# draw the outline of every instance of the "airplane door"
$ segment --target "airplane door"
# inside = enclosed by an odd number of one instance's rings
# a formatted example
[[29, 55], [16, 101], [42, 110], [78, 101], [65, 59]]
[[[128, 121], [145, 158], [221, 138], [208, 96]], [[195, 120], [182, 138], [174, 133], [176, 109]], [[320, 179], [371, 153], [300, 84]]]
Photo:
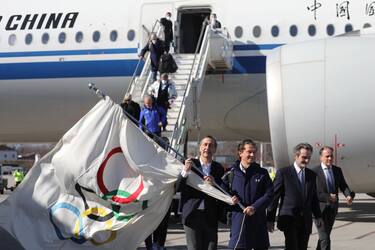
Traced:
[[[140, 48], [142, 48], [147, 44], [149, 36], [149, 33], [152, 32], [152, 29], [156, 21], [156, 20], [160, 20], [160, 18], [165, 17], [166, 12], [171, 12], [172, 14], [172, 21], [175, 20], [174, 5], [173, 3], [154, 3], [150, 2], [152, 3], [144, 3], [141, 8], [141, 16], [140, 29], [141, 33], [140, 40]], [[157, 28], [153, 31], [157, 33]], [[156, 27], [159, 27], [158, 24]], [[160, 38], [164, 39], [164, 37]]]

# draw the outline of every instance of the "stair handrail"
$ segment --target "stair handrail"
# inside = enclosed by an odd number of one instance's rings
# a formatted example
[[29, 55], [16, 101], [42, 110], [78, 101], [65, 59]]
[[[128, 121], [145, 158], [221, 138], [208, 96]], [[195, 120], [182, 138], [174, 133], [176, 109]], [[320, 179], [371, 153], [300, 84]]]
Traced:
[[[136, 68], [132, 76], [132, 78], [128, 86], [126, 93], [132, 93], [132, 91], [134, 88], [134, 87], [136, 76], [137, 73], [142, 60], [144, 59], [140, 58], [139, 57]], [[142, 26], [146, 31], [148, 34], [148, 36], [147, 45], [150, 41], [150, 34], [153, 33], [158, 23], [160, 23], [161, 22], [157, 19], [154, 23], [152, 27], [152, 29], [150, 33], [146, 26], [142, 25]], [[147, 65], [147, 61], [149, 60], [150, 56], [151, 55], [147, 55], [147, 57], [145, 61], [143, 69], [140, 75], [141, 76], [143, 72]]]
[[[143, 83], [141, 95], [141, 98], [145, 95], [149, 86], [150, 80], [152, 76], [152, 72], [149, 69], [151, 62], [150, 52], [147, 61], [147, 73], [146, 72], [143, 74], [146, 74], [148, 73], [146, 80]], [[159, 38], [162, 31], [162, 26], [159, 26], [159, 27], [156, 33], [157, 37]], [[141, 76], [140, 79], [142, 79]]]
[[[179, 138], [176, 138], [178, 130], [179, 124], [181, 124], [183, 119], [182, 113], [183, 115], [185, 108], [185, 99], [191, 88], [192, 83], [195, 78], [196, 75], [199, 70], [199, 63], [201, 62], [202, 56], [205, 51], [205, 48], [208, 42], [209, 32], [210, 34], [211, 29], [207, 22], [203, 22], [200, 35], [196, 49], [194, 55], [192, 66], [189, 75], [187, 86], [184, 92], [182, 102], [181, 101], [181, 106], [178, 113], [174, 130], [172, 135], [171, 142], [172, 147], [174, 147]], [[196, 61], [198, 55], [199, 61], [198, 59], [198, 64], [195, 63]], [[198, 54], [199, 51], [199, 56]]]

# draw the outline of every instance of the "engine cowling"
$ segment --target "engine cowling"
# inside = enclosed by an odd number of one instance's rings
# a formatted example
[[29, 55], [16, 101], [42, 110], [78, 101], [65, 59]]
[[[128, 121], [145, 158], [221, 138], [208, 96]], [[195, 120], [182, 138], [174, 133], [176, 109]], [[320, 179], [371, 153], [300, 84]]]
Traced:
[[375, 80], [373, 76], [375, 69], [375, 31], [365, 33], [367, 34], [357, 32], [347, 36], [296, 44], [286, 45], [274, 50], [267, 58], [267, 93], [271, 140], [272, 144], [275, 163], [277, 167], [285, 166], [293, 162], [292, 148], [300, 142], [307, 142], [313, 145], [317, 145], [311, 165], [318, 164], [318, 145], [327, 145], [337, 148], [337, 164], [342, 167], [347, 180], [356, 192], [375, 192], [375, 118], [373, 114], [375, 107]]

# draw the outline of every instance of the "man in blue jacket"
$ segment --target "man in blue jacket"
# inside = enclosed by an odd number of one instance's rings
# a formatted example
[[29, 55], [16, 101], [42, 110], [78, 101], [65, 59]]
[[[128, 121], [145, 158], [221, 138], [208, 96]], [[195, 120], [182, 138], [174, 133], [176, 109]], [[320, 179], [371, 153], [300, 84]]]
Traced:
[[148, 95], [144, 97], [144, 107], [142, 110], [140, 114], [139, 123], [140, 128], [142, 128], [142, 124], [146, 125], [147, 130], [146, 132], [152, 139], [154, 134], [161, 136], [161, 129], [166, 122], [166, 114], [164, 110], [164, 109], [158, 107], [157, 105], [153, 104], [153, 100], [151, 96]]
[[239, 156], [240, 160], [233, 165], [231, 171], [227, 173], [223, 179], [224, 183], [233, 196], [232, 199], [234, 203], [241, 202], [245, 207], [244, 211], [238, 206], [232, 207], [232, 219], [230, 239], [229, 244], [229, 248], [236, 249], [254, 249], [258, 250], [262, 249], [266, 249], [270, 246], [267, 228], [266, 210], [273, 198], [273, 185], [267, 170], [262, 168], [255, 161], [255, 157], [257, 149], [256, 144], [251, 140], [244, 140], [239, 147]]

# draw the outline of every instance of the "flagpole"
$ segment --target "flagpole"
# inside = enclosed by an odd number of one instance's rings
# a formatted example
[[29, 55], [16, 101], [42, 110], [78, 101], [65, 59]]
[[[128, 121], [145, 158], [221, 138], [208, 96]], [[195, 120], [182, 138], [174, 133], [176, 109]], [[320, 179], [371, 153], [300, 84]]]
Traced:
[[[169, 143], [168, 143], [162, 138], [156, 134], [150, 131], [149, 130], [145, 125], [141, 123], [130, 114], [126, 111], [123, 109], [124, 114], [133, 122], [140, 125], [146, 132], [150, 134], [155, 138], [157, 139], [157, 144], [158, 144], [164, 148], [167, 152], [171, 152], [169, 150], [173, 151], [176, 155], [175, 157], [177, 160], [177, 155], [181, 160], [183, 162], [187, 159], [182, 155], [178, 152], [178, 151], [171, 147]], [[99, 98], [104, 99], [106, 95], [92, 83], [88, 84], [89, 89], [95, 91], [96, 94]], [[217, 184], [215, 180], [213, 180], [214, 187], [215, 187], [225, 194], [231, 197], [234, 196], [230, 194], [219, 185]], [[192, 167], [199, 173], [203, 176], [205, 176], [205, 175], [201, 169], [197, 167], [195, 163], [193, 161], [193, 165]], [[245, 207], [242, 203], [238, 202], [237, 204], [241, 209], [245, 209]], [[161, 142], [164, 145], [160, 145]]]

